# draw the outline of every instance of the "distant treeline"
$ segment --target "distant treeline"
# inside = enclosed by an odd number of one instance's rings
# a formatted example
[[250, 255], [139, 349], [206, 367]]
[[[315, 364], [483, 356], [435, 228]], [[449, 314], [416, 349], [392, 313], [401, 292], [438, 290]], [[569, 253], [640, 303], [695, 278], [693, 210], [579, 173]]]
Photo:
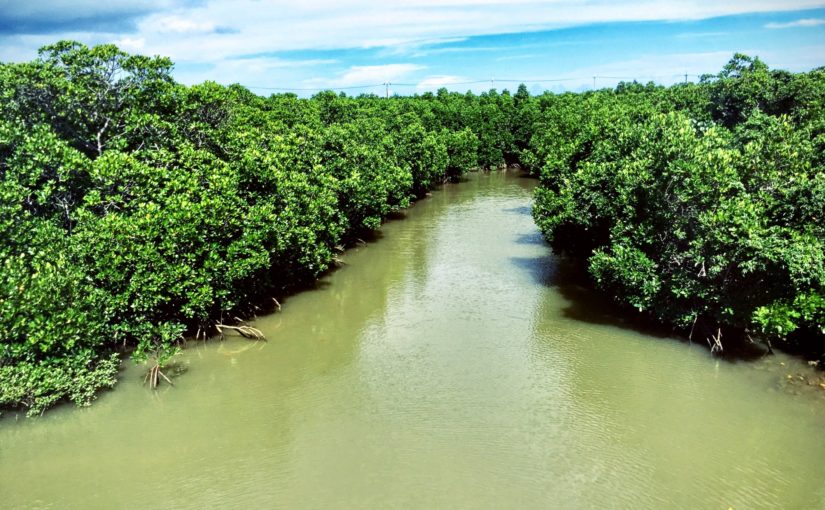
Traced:
[[739, 55], [718, 75], [671, 88], [623, 83], [614, 90], [530, 97], [523, 85], [514, 93], [439, 93], [410, 97], [344, 96], [325, 91], [305, 100], [286, 93], [263, 98], [242, 87], [207, 83], [190, 87], [174, 82], [169, 59], [126, 54], [110, 44], [90, 48], [71, 41], [44, 47], [35, 62], [0, 65], [0, 226], [0, 323], [0, 406], [23, 406], [35, 414], [63, 399], [86, 405], [100, 388], [114, 385], [121, 353], [162, 366], [176, 351], [182, 337], [214, 333], [216, 323], [253, 314], [262, 304], [323, 274], [346, 245], [443, 181], [458, 180], [466, 170], [518, 163], [541, 177], [534, 213], [539, 227], [557, 250], [569, 252], [587, 264], [596, 284], [623, 302], [704, 339], [733, 331], [777, 339], [795, 332], [822, 344], [825, 309], [823, 144], [825, 75], [821, 69], [800, 75], [768, 70], [760, 61]]

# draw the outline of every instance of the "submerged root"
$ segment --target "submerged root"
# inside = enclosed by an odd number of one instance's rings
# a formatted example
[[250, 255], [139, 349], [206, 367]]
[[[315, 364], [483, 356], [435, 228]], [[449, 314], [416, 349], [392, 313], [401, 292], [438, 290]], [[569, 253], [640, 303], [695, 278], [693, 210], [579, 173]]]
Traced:
[[256, 328], [249, 326], [245, 325], [237, 326], [230, 326], [221, 324], [217, 324], [216, 327], [221, 334], [222, 338], [224, 335], [224, 330], [230, 330], [235, 331], [245, 338], [253, 339], [258, 340], [266, 340], [265, 335], [261, 331]]

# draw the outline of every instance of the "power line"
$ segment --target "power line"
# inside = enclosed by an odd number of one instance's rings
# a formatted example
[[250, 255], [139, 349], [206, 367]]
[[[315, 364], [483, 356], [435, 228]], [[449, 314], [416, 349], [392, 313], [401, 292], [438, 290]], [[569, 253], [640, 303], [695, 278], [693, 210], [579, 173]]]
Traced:
[[497, 79], [496, 81], [502, 82], [513, 83], [528, 83], [555, 82], [559, 82], [570, 81], [581, 80], [581, 78], [553, 78], [551, 79]]
[[[440, 84], [441, 86], [466, 85], [473, 84], [486, 83], [491, 80], [476, 80], [474, 81], [452, 82]], [[393, 85], [398, 86], [413, 86], [417, 87], [421, 85], [421, 83], [393, 83]], [[506, 81], [504, 80], [495, 80], [498, 81]]]
[[334, 87], [312, 88], [297, 88], [275, 87], [253, 86], [245, 86], [246, 88], [253, 89], [284, 91], [313, 91], [336, 90], [350, 90], [371, 88], [383, 86], [383, 82], [378, 84], [352, 86]]
[[326, 90], [335, 91], [385, 88], [385, 93], [388, 97], [390, 84], [395, 87], [420, 87], [424, 88], [447, 87], [466, 85], [475, 85], [489, 82], [493, 88], [496, 82], [505, 83], [556, 83], [576, 81], [585, 83], [592, 78], [594, 90], [596, 86], [596, 80], [601, 79], [631, 81], [629, 80], [647, 79], [684, 78], [687, 83], [688, 77], [701, 78], [702, 75], [683, 73], [671, 75], [653, 75], [640, 77], [622, 76], [612, 76], [596, 75], [588, 77], [545, 78], [521, 79], [509, 78], [501, 79], [471, 80], [445, 83], [422, 87], [422, 83], [398, 83], [386, 81], [379, 83], [360, 85], [334, 86], [310, 88], [294, 87], [273, 87], [252, 85], [244, 86], [249, 89], [288, 92], [320, 92]]

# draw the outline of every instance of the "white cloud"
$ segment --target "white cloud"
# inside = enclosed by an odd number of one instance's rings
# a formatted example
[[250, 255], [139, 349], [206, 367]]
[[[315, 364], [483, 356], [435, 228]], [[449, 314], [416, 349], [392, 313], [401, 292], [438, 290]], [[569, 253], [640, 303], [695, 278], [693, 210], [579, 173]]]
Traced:
[[765, 28], [772, 29], [782, 29], [802, 27], [813, 27], [823, 25], [825, 24], [825, 19], [809, 18], [804, 19], [800, 19], [795, 21], [783, 23], [769, 23], [765, 25]]
[[[114, 41], [129, 51], [168, 56], [177, 64], [176, 76], [190, 82], [211, 79], [272, 86], [344, 86], [389, 81], [417, 83], [443, 76], [422, 77], [420, 65], [391, 63], [444, 54], [456, 59], [463, 51], [490, 52], [489, 62], [506, 62], [513, 68], [530, 56], [493, 55], [493, 45], [469, 48], [443, 47], [437, 43], [453, 42], [475, 36], [543, 30], [606, 22], [669, 20], [692, 20], [745, 13], [787, 11], [823, 7], [823, 0], [560, 0], [408, 0], [403, 3], [383, 0], [314, 0], [303, 3], [285, 0], [149, 0], [142, 2], [135, 0], [30, 0], [5, 3], [0, 12], [22, 26], [52, 15], [55, 19], [52, 25], [61, 27], [80, 11], [96, 20], [102, 19], [103, 32], [94, 24], [58, 32], [20, 32], [0, 38], [0, 57], [10, 61], [31, 59], [37, 47], [60, 38], [71, 38], [90, 44]], [[242, 55], [274, 54], [293, 50], [331, 50], [382, 46], [377, 60], [366, 62], [387, 64], [382, 66], [332, 66], [333, 62], [321, 60], [290, 61], [265, 58], [240, 59]], [[137, 22], [130, 29], [118, 27], [114, 22], [128, 15]], [[473, 71], [462, 69], [440, 69], [433, 72], [470, 75]], [[719, 69], [715, 59], [702, 65], [698, 72]], [[799, 26], [817, 26], [823, 20], [798, 20]], [[787, 55], [777, 60], [777, 65], [796, 59], [797, 55]], [[312, 66], [331, 64], [321, 72]], [[530, 45], [521, 43], [518, 48], [523, 52]], [[343, 56], [346, 65], [358, 64]], [[725, 54], [725, 62], [738, 47]]]
[[414, 72], [425, 69], [424, 66], [414, 64], [405, 63], [401, 64], [392, 64], [368, 66], [352, 66], [341, 76], [334, 80], [335, 86], [341, 87], [358, 85], [377, 84], [388, 82], [399, 81]]
[[509, 55], [495, 58], [495, 61], [500, 62], [513, 61], [520, 60], [537, 59], [542, 57], [544, 55], [538, 54], [522, 54], [520, 55]]
[[286, 69], [302, 67], [312, 67], [339, 63], [334, 59], [285, 60], [285, 59], [266, 57], [249, 58], [221, 60], [215, 64], [219, 73], [236, 73], [240, 72], [253, 73], [261, 73], [277, 69]]
[[387, 56], [405, 55], [420, 56], [427, 54], [432, 50], [428, 47], [439, 45], [444, 45], [452, 43], [457, 43], [466, 41], [468, 37], [445, 37], [443, 38], [435, 38], [400, 42], [390, 45], [385, 45], [382, 50], [382, 55]]
[[771, 50], [767, 50], [759, 52], [759, 57], [765, 61], [770, 66], [788, 70], [793, 72], [806, 71], [817, 67], [822, 66], [825, 53], [825, 45], [811, 45], [809, 46], [799, 46], [794, 49], [792, 62], [787, 64], [775, 64], [778, 63], [787, 62], [788, 57], [787, 52]]
[[692, 39], [707, 38], [724, 37], [730, 34], [727, 32], [716, 31], [718, 32], [689, 32], [677, 34], [674, 37], [678, 39]]
[[[688, 74], [688, 80], [696, 81], [698, 75], [721, 69], [736, 51], [732, 49], [710, 52], [682, 53], [647, 55], [637, 58], [614, 62], [602, 65], [581, 67], [571, 70], [558, 78], [567, 80], [561, 83], [568, 89], [593, 88], [593, 76], [596, 76], [596, 88], [612, 87], [621, 81], [637, 81], [642, 83], [651, 82], [668, 85], [685, 80], [684, 74]], [[753, 49], [738, 49], [747, 54], [756, 54]]]
[[[684, 81], [684, 75], [688, 73], [688, 80], [696, 82], [699, 75], [718, 70], [731, 58], [735, 49], [710, 52], [682, 53], [647, 55], [636, 58], [610, 62], [597, 65], [584, 65], [553, 74], [522, 77], [513, 77], [527, 85], [532, 92], [539, 90], [551, 90], [555, 92], [591, 90], [594, 85], [593, 77], [596, 77], [595, 84], [596, 88], [614, 87], [621, 81], [637, 81], [641, 83], [652, 81], [658, 84], [669, 85]], [[519, 84], [508, 81], [494, 83], [496, 88], [514, 90]], [[490, 89], [489, 81], [481, 84], [474, 84], [470, 88], [476, 92]], [[753, 49], [739, 49], [748, 54], [757, 54]]]
[[447, 75], [441, 75], [437, 76], [431, 76], [424, 79], [417, 84], [415, 88], [419, 91], [435, 90], [443, 87], [448, 87], [454, 84], [468, 81], [467, 79], [459, 76]]
[[209, 80], [224, 84], [239, 83], [255, 88], [259, 86], [271, 87], [281, 87], [296, 83], [296, 76], [300, 77], [302, 71], [317, 75], [326, 74], [326, 69], [321, 70], [317, 69], [340, 63], [333, 59], [320, 59], [290, 60], [274, 57], [261, 56], [252, 58], [222, 59], [209, 64], [207, 69], [198, 68], [194, 70], [190, 69], [185, 65], [180, 65], [175, 77], [183, 83], [194, 84]]
[[[146, 53], [165, 55], [176, 61], [204, 62], [244, 54], [288, 50], [354, 48], [385, 46], [413, 48], [424, 41], [557, 28], [601, 22], [698, 19], [749, 12], [785, 11], [821, 7], [823, 0], [720, 0], [713, 2], [698, 0], [629, 0], [610, 2], [599, 0], [522, 0], [515, 2], [500, 0], [409, 0], [403, 3], [372, 0], [316, 0], [309, 2], [247, 0], [196, 2], [188, 6], [168, 0], [154, 0], [157, 10], [138, 24], [138, 32], [127, 36], [144, 39]], [[219, 27], [232, 27], [237, 33], [229, 33]], [[127, 34], [117, 34], [112, 40]]]
[[[391, 95], [397, 92], [404, 93], [408, 88], [404, 82], [410, 80], [410, 75], [427, 68], [425, 66], [407, 63], [394, 63], [393, 64], [362, 66], [351, 66], [337, 73], [329, 78], [307, 78], [300, 81], [298, 88], [288, 89], [298, 92], [305, 93], [324, 89], [341, 90], [355, 94], [368, 93], [383, 95], [387, 92]], [[402, 89], [397, 91], [396, 87]]]
[[128, 52], [138, 52], [142, 51], [145, 45], [145, 38], [141, 37], [133, 38], [127, 37], [123, 37], [113, 42], [121, 49]]
[[142, 25], [154, 31], [162, 33], [210, 33], [215, 31], [216, 25], [209, 21], [199, 21], [178, 16], [162, 16], [158, 17], [152, 17]]
[[38, 20], [45, 23], [56, 22], [74, 22], [79, 23], [88, 18], [101, 18], [105, 17], [118, 18], [150, 13], [157, 10], [174, 8], [174, 2], [170, 0], [29, 0], [25, 1], [5, 1], [0, 3], [0, 16], [4, 19], [19, 22]]

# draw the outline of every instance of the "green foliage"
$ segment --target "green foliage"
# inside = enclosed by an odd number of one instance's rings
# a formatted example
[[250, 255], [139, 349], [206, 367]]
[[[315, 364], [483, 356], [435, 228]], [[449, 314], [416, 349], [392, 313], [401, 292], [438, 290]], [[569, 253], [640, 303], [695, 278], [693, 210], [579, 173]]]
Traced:
[[448, 178], [457, 178], [477, 161], [477, 137], [460, 118], [445, 122], [437, 99], [388, 100], [323, 93], [308, 101], [288, 94], [262, 98], [239, 86], [225, 87], [209, 82], [189, 88], [175, 83], [170, 76], [172, 64], [168, 59], [129, 55], [110, 45], [87, 47], [71, 41], [43, 47], [37, 60], [29, 63], [0, 65], [0, 224], [4, 233], [0, 248], [0, 319], [5, 326], [0, 341], [0, 406], [24, 406], [33, 415], [62, 400], [87, 405], [99, 389], [114, 385], [120, 352], [125, 349], [138, 362], [150, 358], [163, 365], [176, 353], [183, 335], [210, 330], [221, 317], [252, 314], [254, 304], [320, 275], [331, 266], [337, 248], [363, 230], [378, 228], [384, 219]]
[[7, 405], [25, 405], [29, 416], [40, 414], [63, 399], [81, 406], [90, 404], [100, 389], [114, 386], [120, 362], [116, 353], [102, 357], [96, 352], [75, 350], [70, 354], [58, 357], [42, 359], [22, 359], [13, 364], [0, 366], [0, 379], [3, 383], [0, 387], [0, 403]]
[[169, 93], [174, 87], [170, 75], [172, 64], [169, 59], [126, 54], [112, 45], [101, 45], [89, 48], [77, 42], [63, 41], [40, 49], [38, 60], [31, 63], [4, 66], [0, 79], [3, 83], [4, 115], [7, 119], [10, 114], [26, 122], [27, 127], [41, 123], [48, 123], [59, 136], [72, 146], [90, 156], [101, 155], [104, 149], [130, 149], [145, 141], [147, 118], [162, 112], [167, 106]]
[[289, 94], [260, 97], [237, 85], [228, 87], [209, 82], [189, 88], [172, 81], [170, 60], [128, 54], [109, 44], [90, 48], [71, 41], [45, 47], [34, 62], [0, 65], [0, 266], [0, 321], [0, 406], [23, 406], [35, 414], [62, 400], [88, 405], [98, 390], [114, 385], [120, 352], [165, 364], [178, 350], [182, 336], [211, 330], [221, 317], [253, 314], [255, 304], [319, 276], [331, 266], [337, 249], [444, 181], [459, 179], [466, 170], [519, 163], [541, 178], [533, 211], [538, 225], [556, 249], [585, 259], [595, 282], [621, 302], [677, 326], [727, 327], [781, 337], [796, 334], [814, 335], [822, 343], [825, 294], [825, 175], [825, 74], [821, 69], [799, 74], [771, 71], [759, 60], [737, 54], [719, 75], [669, 88], [625, 82], [615, 90], [531, 97], [523, 85], [513, 94], [492, 90], [479, 96], [445, 91], [406, 98], [351, 97], [326, 91], [306, 100]]
[[410, 167], [408, 171], [412, 176], [412, 194], [420, 196], [444, 179], [447, 170], [448, 158], [448, 148], [438, 133], [427, 131], [414, 114], [407, 114], [401, 121], [403, 125], [395, 139], [395, 148], [401, 160], [407, 163]]
[[663, 89], [626, 85], [614, 91], [554, 97], [539, 103], [544, 108], [524, 159], [542, 176], [534, 208], [536, 222], [555, 248], [585, 259], [595, 283], [620, 301], [661, 321], [709, 335], [724, 327], [728, 332], [757, 333], [777, 338], [817, 340], [820, 350], [825, 350], [823, 303], [825, 299], [825, 200], [820, 98], [825, 86], [821, 71], [795, 75], [769, 70], [761, 61], [737, 54], [721, 73], [698, 86]]
[[347, 227], [355, 231], [378, 228], [383, 217], [394, 211], [408, 206], [413, 185], [413, 176], [410, 170], [400, 166], [395, 158], [387, 158], [386, 154], [393, 145], [393, 139], [385, 135], [384, 127], [378, 119], [359, 119], [351, 123], [332, 125], [325, 130], [321, 158], [322, 166], [336, 179], [339, 198], [339, 207], [348, 222]]
[[468, 127], [460, 131], [452, 131], [445, 129], [441, 135], [444, 140], [447, 153], [447, 160], [446, 177], [451, 180], [456, 181], [467, 169], [476, 168], [478, 165], [478, 148], [479, 142], [477, 137]]

